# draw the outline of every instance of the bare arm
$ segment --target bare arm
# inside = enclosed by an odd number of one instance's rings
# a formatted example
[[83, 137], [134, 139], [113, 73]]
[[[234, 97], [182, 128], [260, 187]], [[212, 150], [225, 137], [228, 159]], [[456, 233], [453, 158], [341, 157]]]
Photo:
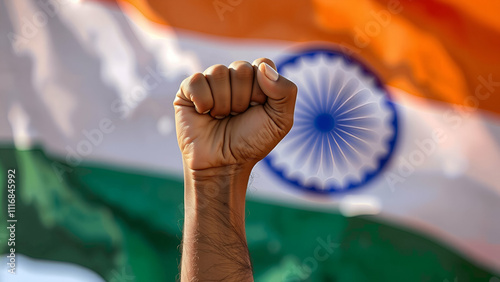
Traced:
[[245, 235], [245, 194], [250, 170], [239, 168], [216, 168], [212, 170], [199, 172], [187, 172], [185, 179], [185, 218], [182, 261], [182, 279], [188, 282], [190, 277], [197, 277], [202, 281], [212, 280], [219, 281], [252, 281], [252, 268]]
[[176, 118], [177, 137], [183, 157], [185, 189], [185, 216], [181, 268], [181, 281], [253, 281], [253, 273], [245, 235], [245, 198], [248, 181], [253, 166], [270, 152], [289, 131], [293, 123], [293, 114], [297, 90], [295, 85], [275, 72], [274, 63], [267, 59], [258, 59], [251, 65], [243, 61], [234, 62], [229, 68], [219, 65], [212, 66], [202, 74], [194, 74], [182, 83], [174, 103]]

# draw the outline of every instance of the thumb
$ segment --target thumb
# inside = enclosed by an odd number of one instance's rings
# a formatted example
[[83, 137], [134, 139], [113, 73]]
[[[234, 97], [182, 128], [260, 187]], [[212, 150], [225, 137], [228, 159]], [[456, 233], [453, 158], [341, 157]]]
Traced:
[[278, 74], [276, 70], [263, 61], [258, 67], [257, 76], [257, 82], [264, 93], [267, 97], [267, 101], [266, 106], [270, 107], [271, 113], [269, 113], [275, 122], [280, 120], [282, 121], [288, 119], [293, 123], [293, 116], [297, 92], [297, 87], [293, 82]]

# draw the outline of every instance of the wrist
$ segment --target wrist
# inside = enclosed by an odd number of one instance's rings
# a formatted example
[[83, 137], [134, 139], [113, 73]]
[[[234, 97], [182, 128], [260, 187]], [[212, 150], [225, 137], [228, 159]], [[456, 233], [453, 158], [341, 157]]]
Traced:
[[199, 182], [210, 181], [214, 177], [227, 179], [230, 180], [235, 180], [242, 177], [249, 176], [254, 165], [255, 164], [235, 164], [209, 168], [203, 169], [192, 169], [184, 164], [184, 175], [190, 177], [193, 181]]
[[231, 165], [229, 166], [218, 167], [199, 170], [195, 170], [185, 167], [184, 173], [185, 191], [185, 212], [187, 216], [195, 214], [202, 216], [213, 210], [218, 212], [222, 216], [236, 218], [234, 217], [244, 218], [244, 206], [247, 187], [249, 178], [253, 165]]

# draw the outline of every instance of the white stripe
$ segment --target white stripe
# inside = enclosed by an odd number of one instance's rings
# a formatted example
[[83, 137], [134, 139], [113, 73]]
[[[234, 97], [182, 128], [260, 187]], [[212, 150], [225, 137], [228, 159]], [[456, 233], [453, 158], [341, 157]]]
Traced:
[[[12, 254], [1, 254], [0, 258], [0, 262], [3, 266], [0, 272], [0, 281], [19, 282], [30, 282], [34, 281], [41, 282], [104, 282], [104, 279], [94, 272], [79, 265], [61, 262], [34, 259], [21, 254], [16, 254], [12, 264], [10, 264], [11, 260], [8, 256], [12, 256]], [[113, 279], [119, 279], [123, 275], [128, 275], [125, 271], [112, 270]], [[11, 268], [15, 275], [7, 271]]]

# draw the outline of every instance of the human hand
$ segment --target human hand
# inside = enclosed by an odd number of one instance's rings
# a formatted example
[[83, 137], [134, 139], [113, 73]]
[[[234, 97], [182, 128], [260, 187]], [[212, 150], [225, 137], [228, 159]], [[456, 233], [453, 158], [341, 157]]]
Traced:
[[182, 83], [174, 101], [177, 137], [183, 157], [185, 167], [194, 171], [231, 166], [252, 166], [270, 152], [289, 131], [292, 127], [297, 88], [294, 83], [279, 75], [275, 70], [274, 63], [268, 59], [262, 58], [254, 61], [252, 65], [248, 62], [240, 61], [233, 62], [228, 68], [222, 65], [215, 65], [210, 67], [203, 73], [197, 73], [185, 79]]

